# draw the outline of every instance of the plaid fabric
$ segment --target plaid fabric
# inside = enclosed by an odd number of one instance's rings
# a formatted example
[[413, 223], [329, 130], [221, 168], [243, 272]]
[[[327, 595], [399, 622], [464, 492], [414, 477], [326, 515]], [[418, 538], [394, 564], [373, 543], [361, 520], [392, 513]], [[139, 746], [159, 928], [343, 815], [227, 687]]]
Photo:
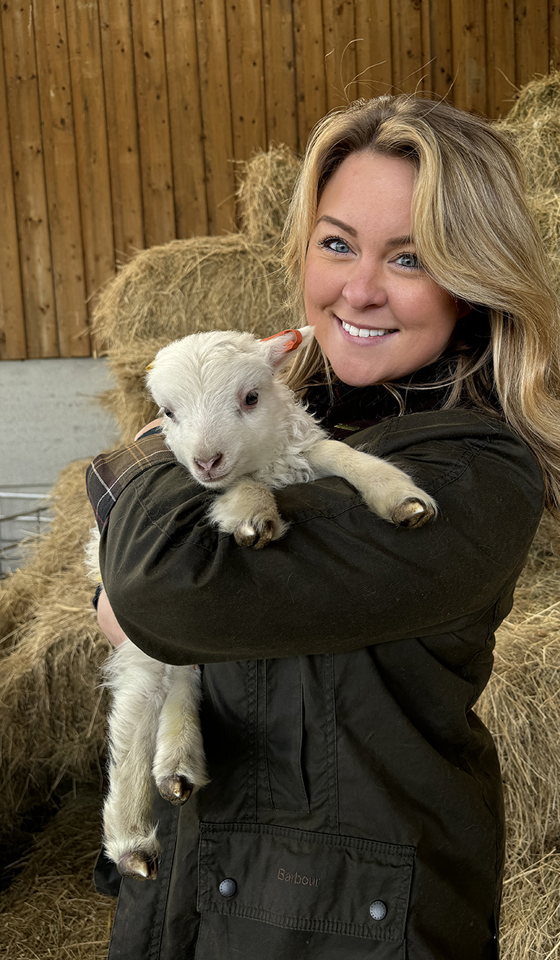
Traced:
[[86, 476], [87, 493], [95, 515], [99, 530], [103, 529], [112, 508], [118, 497], [129, 483], [151, 466], [174, 461], [174, 456], [167, 447], [162, 432], [157, 428], [143, 435], [139, 440], [124, 448], [97, 456], [87, 469]]

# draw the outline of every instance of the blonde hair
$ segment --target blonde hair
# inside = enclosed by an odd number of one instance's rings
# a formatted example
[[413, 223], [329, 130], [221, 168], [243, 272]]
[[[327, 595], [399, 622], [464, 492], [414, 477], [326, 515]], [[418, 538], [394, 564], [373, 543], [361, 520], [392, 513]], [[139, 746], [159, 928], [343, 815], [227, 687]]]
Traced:
[[[308, 242], [315, 226], [317, 207], [325, 184], [348, 155], [365, 150], [407, 159], [417, 170], [412, 208], [412, 230], [418, 256], [428, 274], [453, 296], [475, 308], [458, 327], [458, 334], [448, 365], [450, 387], [445, 407], [450, 408], [464, 402], [503, 418], [526, 441], [538, 459], [545, 476], [548, 508], [560, 516], [560, 358], [558, 302], [552, 286], [549, 261], [525, 198], [523, 164], [513, 144], [493, 126], [446, 103], [403, 94], [357, 102], [325, 116], [312, 131], [285, 227], [285, 263], [293, 288], [292, 305], [302, 309], [305, 260]], [[289, 374], [291, 386], [296, 389], [324, 377], [325, 359], [316, 344], [296, 362]]]

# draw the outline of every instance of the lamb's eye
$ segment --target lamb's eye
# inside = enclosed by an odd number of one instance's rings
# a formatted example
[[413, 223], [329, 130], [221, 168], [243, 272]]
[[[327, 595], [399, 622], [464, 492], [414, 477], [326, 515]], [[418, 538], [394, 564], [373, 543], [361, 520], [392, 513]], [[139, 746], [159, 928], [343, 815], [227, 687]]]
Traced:
[[173, 412], [168, 408], [164, 408], [163, 410], [163, 414], [167, 417], [173, 421], [175, 420], [175, 416]]
[[258, 402], [259, 395], [257, 391], [250, 391], [245, 397], [244, 402], [245, 406], [250, 407], [255, 406]]

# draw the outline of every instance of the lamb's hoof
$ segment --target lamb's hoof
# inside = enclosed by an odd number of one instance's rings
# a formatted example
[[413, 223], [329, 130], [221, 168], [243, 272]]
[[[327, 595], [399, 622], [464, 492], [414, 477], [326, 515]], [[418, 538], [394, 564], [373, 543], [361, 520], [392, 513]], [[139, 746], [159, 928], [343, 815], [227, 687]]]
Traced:
[[393, 511], [391, 518], [396, 525], [404, 527], [420, 527], [434, 518], [435, 511], [431, 505], [427, 504], [420, 500], [410, 496], [400, 503]]
[[158, 863], [156, 858], [139, 851], [123, 854], [118, 862], [117, 867], [122, 876], [126, 878], [141, 880], [156, 879], [158, 870]]
[[195, 785], [182, 775], [171, 775], [158, 782], [157, 786], [161, 797], [175, 805], [181, 805], [187, 801], [190, 797]]
[[275, 526], [272, 520], [262, 522], [257, 525], [250, 522], [244, 522], [239, 525], [234, 532], [234, 538], [239, 545], [256, 549], [260, 549], [267, 545], [272, 539], [275, 530]]

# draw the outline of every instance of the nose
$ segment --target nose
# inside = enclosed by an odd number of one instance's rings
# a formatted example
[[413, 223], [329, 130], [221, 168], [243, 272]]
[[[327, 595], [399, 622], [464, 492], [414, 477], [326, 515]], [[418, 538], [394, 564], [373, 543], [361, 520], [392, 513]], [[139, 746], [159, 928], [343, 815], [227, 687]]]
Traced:
[[353, 265], [352, 269], [343, 287], [342, 294], [349, 306], [354, 310], [361, 310], [370, 306], [381, 307], [387, 302], [387, 293], [381, 270], [369, 261], [362, 260]]
[[212, 468], [217, 467], [223, 459], [223, 455], [221, 452], [213, 455], [209, 460], [205, 461], [199, 460], [195, 458], [194, 462], [205, 472], [208, 473], [210, 472]]

